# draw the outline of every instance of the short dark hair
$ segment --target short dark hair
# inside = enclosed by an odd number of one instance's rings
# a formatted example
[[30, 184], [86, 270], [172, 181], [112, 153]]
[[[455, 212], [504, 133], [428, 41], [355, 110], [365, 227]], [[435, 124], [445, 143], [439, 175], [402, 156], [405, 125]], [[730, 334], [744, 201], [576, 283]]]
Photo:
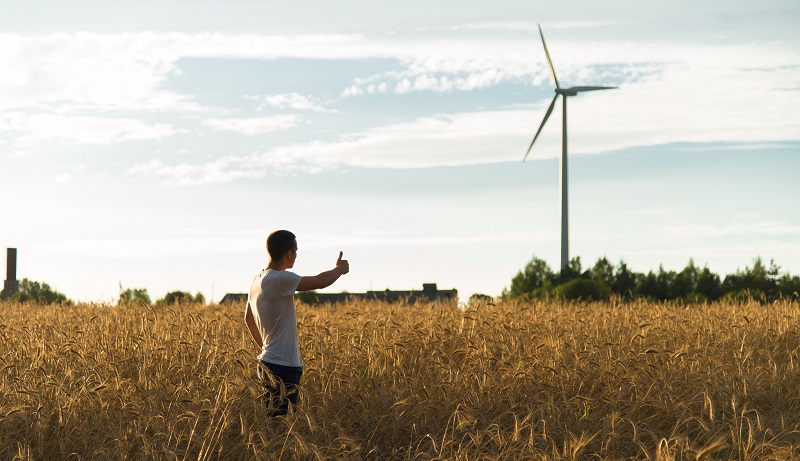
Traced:
[[271, 258], [276, 261], [282, 258], [288, 251], [296, 249], [296, 236], [291, 232], [287, 230], [277, 230], [269, 235], [266, 242], [267, 250]]

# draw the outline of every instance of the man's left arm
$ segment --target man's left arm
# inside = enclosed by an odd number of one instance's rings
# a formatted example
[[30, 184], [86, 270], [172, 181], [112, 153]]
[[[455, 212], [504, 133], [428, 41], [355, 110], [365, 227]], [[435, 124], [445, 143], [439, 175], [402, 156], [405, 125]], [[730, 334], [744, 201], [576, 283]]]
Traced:
[[260, 332], [255, 322], [251, 307], [248, 302], [246, 306], [245, 318], [245, 322], [247, 326], [253, 340], [260, 350], [263, 346], [263, 340], [261, 337]]
[[301, 277], [299, 282], [296, 286], [296, 291], [307, 291], [325, 288], [334, 283], [340, 276], [349, 273], [349, 261], [342, 259], [344, 252], [340, 251], [335, 268], [321, 273], [315, 276], [305, 276]]

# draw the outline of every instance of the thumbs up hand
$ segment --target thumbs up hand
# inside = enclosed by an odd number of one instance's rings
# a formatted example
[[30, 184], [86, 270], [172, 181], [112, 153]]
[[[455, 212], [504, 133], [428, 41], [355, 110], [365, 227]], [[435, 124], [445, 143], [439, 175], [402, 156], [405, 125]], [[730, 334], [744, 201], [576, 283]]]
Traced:
[[338, 258], [336, 262], [336, 267], [342, 275], [343, 274], [347, 274], [349, 271], [349, 264], [347, 260], [342, 259], [343, 255], [344, 254], [341, 250]]

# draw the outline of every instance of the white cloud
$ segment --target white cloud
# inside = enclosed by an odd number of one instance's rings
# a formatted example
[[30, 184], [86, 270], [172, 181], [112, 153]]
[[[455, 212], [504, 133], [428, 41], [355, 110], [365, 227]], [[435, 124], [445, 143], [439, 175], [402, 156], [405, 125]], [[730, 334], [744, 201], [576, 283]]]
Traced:
[[[507, 79], [502, 71], [493, 68], [460, 76], [436, 75], [424, 74], [411, 78], [403, 78], [394, 87], [394, 93], [400, 94], [423, 91], [441, 92], [464, 91], [471, 91], [496, 85]], [[368, 93], [384, 92], [388, 86], [385, 81], [378, 84], [372, 83], [368, 84], [366, 90], [360, 90], [355, 84], [344, 91], [343, 96]]]
[[714, 239], [725, 237], [754, 235], [765, 236], [795, 236], [800, 235], [800, 225], [782, 222], [768, 221], [756, 221], [714, 226], [710, 225], [695, 225], [671, 226], [663, 229], [661, 233], [666, 236], [677, 238], [690, 238], [694, 240], [701, 238]]
[[196, 111], [204, 109], [189, 96], [166, 90], [162, 86], [170, 74], [177, 71], [175, 63], [182, 57], [273, 58], [284, 56], [337, 58], [343, 54], [336, 49], [358, 38], [354, 36], [336, 35], [311, 35], [291, 37], [279, 36], [167, 33], [148, 32], [113, 34], [78, 32], [28, 37], [10, 34], [0, 34], [0, 67], [7, 70], [0, 75], [0, 109], [8, 109], [63, 105], [75, 110]]
[[[447, 30], [462, 31], [505, 31], [532, 32], [537, 30], [536, 24], [530, 21], [481, 21], [446, 27]], [[568, 22], [547, 23], [547, 29], [582, 29], [591, 28], [610, 27], [619, 25], [624, 23], [617, 21], [572, 21]]]
[[[696, 63], [687, 75], [680, 69], [671, 69], [610, 91], [586, 93], [571, 99], [568, 119], [570, 155], [593, 154], [634, 147], [682, 142], [709, 143], [716, 142], [757, 144], [800, 138], [800, 103], [779, 92], [757, 91], [765, 79], [789, 79], [797, 72], [790, 69], [772, 72], [768, 78], [765, 71], [740, 71]], [[313, 142], [287, 145], [244, 156], [226, 157], [226, 161], [195, 165], [181, 164], [172, 180], [184, 183], [199, 183], [201, 177], [234, 178], [255, 168], [267, 174], [311, 173], [343, 167], [411, 168], [500, 162], [521, 160], [549, 104], [549, 99], [536, 105], [509, 109], [439, 115], [374, 128], [341, 136], [334, 142]], [[531, 160], [558, 157], [561, 147], [561, 105], [559, 101], [530, 155]], [[714, 83], [732, 81], [740, 90], [729, 93]], [[183, 174], [192, 170], [205, 171], [188, 182]], [[740, 72], [747, 72], [750, 78], [742, 81]]]
[[[768, 258], [778, 257], [778, 263], [783, 263], [785, 259], [796, 260], [800, 255], [800, 244], [790, 241], [757, 240], [750, 242], [725, 244], [713, 242], [700, 245], [693, 242], [689, 244], [682, 244], [679, 249], [661, 246], [656, 246], [646, 249], [630, 251], [628, 256], [645, 256], [652, 260], [656, 257], [660, 260], [672, 257], [678, 252], [694, 259], [696, 264], [708, 261], [724, 262], [728, 269], [723, 269], [720, 273], [730, 273], [742, 268], [743, 256], [750, 259], [753, 255]], [[744, 264], [752, 268], [752, 260]]]
[[335, 110], [329, 109], [314, 101], [314, 97], [302, 95], [298, 93], [290, 93], [286, 94], [278, 94], [263, 96], [249, 96], [246, 98], [258, 102], [257, 110], [262, 111], [270, 107], [281, 109], [290, 109], [303, 111], [322, 112], [336, 112]]
[[295, 115], [278, 115], [280, 116], [250, 118], [228, 119], [210, 119], [203, 122], [204, 125], [211, 127], [218, 131], [230, 131], [240, 133], [248, 136], [252, 136], [276, 131], [289, 129], [297, 125], [300, 118]]
[[337, 248], [342, 246], [361, 247], [436, 247], [501, 243], [505, 244], [518, 243], [548, 243], [556, 241], [558, 237], [555, 231], [527, 231], [523, 232], [497, 232], [488, 234], [474, 235], [425, 236], [407, 235], [371, 235], [359, 232], [332, 237], [328, 234], [306, 234], [303, 239], [305, 248]]
[[[172, 256], [224, 254], [252, 254], [254, 241], [263, 242], [264, 229], [241, 231], [216, 231], [200, 232], [190, 229], [181, 229], [177, 236], [162, 231], [157, 235], [141, 238], [118, 238], [72, 239], [53, 241], [39, 241], [28, 246], [32, 250], [105, 259], [121, 259], [142, 260], [157, 259]], [[404, 235], [388, 235], [384, 232], [374, 235], [361, 231], [356, 232], [344, 232], [334, 237], [327, 233], [309, 233], [303, 235], [303, 248], [308, 250], [330, 248], [337, 249], [343, 246], [358, 247], [433, 247], [501, 243], [510, 243], [553, 242], [556, 238], [555, 232], [532, 231], [520, 232], [499, 231], [491, 234], [473, 235], [468, 233], [452, 236], [432, 236], [424, 237]]]
[[408, 168], [497, 162], [514, 159], [521, 160], [524, 152], [530, 113], [525, 111], [497, 111], [422, 118], [408, 123], [394, 124], [340, 137], [338, 141], [325, 143], [319, 141], [281, 146], [240, 156], [231, 155], [207, 163], [168, 165], [158, 162], [136, 166], [131, 173], [157, 177], [168, 183], [186, 185], [221, 182], [244, 178], [303, 173], [312, 174], [344, 167], [371, 167]]
[[[108, 143], [131, 139], [162, 139], [178, 131], [170, 124], [147, 124], [128, 118], [107, 119], [96, 116], [74, 116], [72, 112], [121, 110], [182, 112], [203, 110], [190, 96], [165, 90], [162, 86], [181, 57], [216, 57], [262, 59], [286, 57], [324, 59], [392, 58], [401, 63], [402, 69], [360, 78], [342, 91], [342, 97], [386, 93], [473, 91], [506, 82], [553, 87], [536, 34], [521, 38], [443, 40], [375, 39], [352, 35], [273, 36], [142, 32], [134, 34], [54, 34], [32, 38], [0, 34], [0, 65], [9, 71], [0, 75], [0, 109], [42, 107], [45, 112], [36, 116], [4, 115], [0, 122], [0, 133], [18, 146], [44, 139], [69, 139], [77, 142]], [[620, 89], [570, 99], [570, 152], [576, 154], [601, 152], [621, 148], [679, 142], [746, 142], [752, 144], [800, 139], [800, 92], [788, 91], [800, 78], [800, 54], [788, 43], [760, 43], [722, 46], [608, 42], [572, 42], [561, 39], [548, 42], [559, 79], [564, 86], [618, 84]], [[429, 117], [343, 136], [336, 142], [289, 145], [262, 152], [264, 166], [284, 171], [317, 170], [341, 165], [411, 167], [513, 160], [523, 151], [540, 121], [549, 100], [540, 100], [528, 110], [492, 110]], [[206, 120], [206, 127], [252, 135], [296, 126], [300, 119], [272, 117]], [[264, 96], [262, 103], [279, 109], [322, 111], [326, 107], [311, 95], [289, 93]], [[559, 107], [535, 148], [534, 157], [557, 155]], [[235, 167], [236, 160], [218, 164], [225, 171]], [[287, 156], [278, 160], [272, 152], [279, 151]], [[12, 118], [29, 119], [24, 124]]]
[[[345, 166], [361, 167], [406, 168], [485, 163], [520, 160], [545, 112], [548, 101], [526, 108], [441, 115], [379, 127], [343, 136], [333, 142], [316, 142], [288, 145], [245, 156], [226, 157], [224, 161], [195, 165], [184, 164], [169, 170], [162, 170], [162, 175], [180, 183], [197, 183], [206, 178], [216, 181], [252, 175], [254, 168], [268, 174], [312, 173]], [[676, 76], [676, 84], [659, 97], [657, 87], [663, 82], [658, 79], [647, 80], [618, 90], [590, 93], [571, 99], [568, 126], [570, 133], [570, 155], [598, 153], [638, 146], [653, 145], [677, 142], [760, 142], [796, 138], [799, 134], [793, 124], [800, 127], [800, 115], [790, 102], [775, 96], [765, 107], [754, 106], [748, 116], [734, 109], [736, 102], [717, 107], [707, 100], [706, 113], [698, 113], [694, 104], [673, 104], [674, 100], [683, 100], [680, 91], [687, 91], [690, 99], [699, 102], [717, 97], [715, 89], [695, 88], [688, 82], [679, 82]], [[531, 160], [557, 157], [560, 152], [561, 104], [558, 103], [530, 156]], [[771, 94], [760, 94], [761, 99], [771, 99]], [[720, 76], [711, 72], [708, 81]]]
[[174, 256], [188, 256], [218, 254], [245, 253], [252, 252], [252, 240], [229, 234], [214, 236], [189, 236], [141, 238], [113, 238], [81, 239], [37, 242], [29, 245], [30, 250], [43, 251], [53, 254], [80, 255], [84, 257], [118, 260], [148, 260]]
[[[245, 59], [273, 59], [285, 57], [317, 59], [346, 59], [387, 58], [399, 60], [405, 68], [353, 81], [353, 86], [343, 90], [343, 95], [378, 93], [394, 88], [398, 91], [469, 91], [505, 82], [551, 84], [534, 23], [529, 23], [532, 33], [522, 37], [498, 39], [471, 38], [442, 40], [380, 39], [349, 35], [317, 35], [285, 36], [165, 33], [94, 34], [90, 33], [54, 34], [32, 38], [0, 33], [0, 64], [7, 71], [0, 75], [0, 109], [42, 106], [111, 110], [180, 111], [204, 110], [190, 96], [163, 89], [163, 84], [177, 69], [176, 62], [183, 57], [219, 57]], [[568, 41], [562, 38], [548, 42], [562, 84], [603, 84], [610, 80], [632, 83], [654, 72], [679, 71], [690, 80], [705, 80], [702, 73], [708, 66], [734, 75], [745, 66], [773, 71], [758, 76], [763, 89], [789, 88], [796, 87], [798, 69], [783, 66], [800, 63], [800, 56], [789, 43], [765, 43], [741, 46], [675, 45], [641, 43]], [[266, 96], [263, 103], [280, 108], [321, 111], [324, 107], [310, 95], [289, 93]], [[714, 81], [720, 92], [734, 91], [742, 76], [738, 79]], [[553, 29], [609, 25], [601, 21], [594, 23], [556, 23]], [[790, 73], [794, 79], [779, 79], [772, 76], [782, 71]], [[662, 78], [662, 84], [669, 85], [670, 81]], [[519, 28], [525, 23], [513, 22]]]
[[58, 174], [55, 178], [56, 183], [65, 183], [71, 181], [74, 173], [79, 173], [85, 170], [85, 164], [80, 164], [72, 168], [72, 170]]
[[181, 130], [169, 124], [150, 124], [127, 118], [119, 118], [88, 116], [69, 116], [54, 114], [29, 115], [18, 112], [0, 113], [0, 131], [6, 132], [11, 135], [15, 146], [21, 149], [28, 149], [45, 142], [54, 141], [66, 141], [85, 144], [107, 144], [126, 141], [157, 140], [178, 134]]
[[[0, 34], [0, 64], [6, 70], [0, 78], [0, 108], [32, 107], [44, 104], [73, 104], [77, 107], [158, 111], [203, 110], [190, 96], [166, 90], [162, 86], [170, 74], [177, 71], [176, 62], [183, 57], [222, 57], [236, 59], [274, 59], [283, 57], [317, 59], [393, 58], [402, 62], [406, 69], [372, 77], [366, 84], [394, 86], [405, 79], [421, 91], [468, 90], [503, 81], [547, 82], [549, 78], [534, 23], [512, 22], [513, 27], [531, 27], [531, 33], [521, 37], [498, 39], [472, 38], [441, 40], [388, 39], [346, 35], [273, 36], [248, 34], [228, 35], [217, 33], [192, 34], [147, 32], [118, 34], [64, 33], [34, 37]], [[672, 45], [642, 43], [569, 41], [562, 38], [548, 43], [560, 79], [577, 84], [592, 83], [598, 77], [630, 78], [638, 69], [651, 67], [655, 64], [673, 66], [692, 74], [691, 64], [705, 64], [735, 70], [744, 66], [774, 69], [781, 65], [800, 64], [800, 57], [789, 43], [766, 43], [742, 46]], [[309, 95], [288, 94], [268, 96], [267, 104], [303, 110], [319, 110], [323, 107]], [[555, 23], [553, 29], [611, 25], [603, 21], [587, 23]], [[442, 76], [464, 83], [442, 84]], [[782, 88], [796, 87], [796, 79], [785, 83]], [[491, 27], [510, 23], [481, 23]], [[612, 71], [598, 66], [617, 65]], [[722, 81], [718, 85], [726, 88], [730, 83]]]
[[263, 168], [254, 167], [248, 169], [244, 158], [232, 157], [228, 156], [208, 163], [196, 165], [182, 164], [172, 166], [164, 164], [159, 158], [148, 162], [137, 164], [129, 170], [130, 174], [140, 175], [162, 179], [166, 184], [185, 185], [192, 185], [216, 183], [224, 183], [241, 179], [251, 179], [264, 177], [267, 173]]

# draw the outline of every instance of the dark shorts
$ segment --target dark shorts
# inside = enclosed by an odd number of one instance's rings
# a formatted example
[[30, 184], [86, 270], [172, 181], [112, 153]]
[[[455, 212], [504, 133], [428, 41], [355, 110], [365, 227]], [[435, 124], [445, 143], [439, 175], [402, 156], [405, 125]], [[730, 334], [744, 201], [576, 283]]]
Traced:
[[269, 416], [274, 416], [287, 415], [289, 408], [289, 404], [296, 405], [298, 401], [298, 394], [302, 371], [302, 367], [293, 367], [274, 364], [260, 361], [257, 368], [258, 377], [264, 388], [265, 392], [263, 398]]

